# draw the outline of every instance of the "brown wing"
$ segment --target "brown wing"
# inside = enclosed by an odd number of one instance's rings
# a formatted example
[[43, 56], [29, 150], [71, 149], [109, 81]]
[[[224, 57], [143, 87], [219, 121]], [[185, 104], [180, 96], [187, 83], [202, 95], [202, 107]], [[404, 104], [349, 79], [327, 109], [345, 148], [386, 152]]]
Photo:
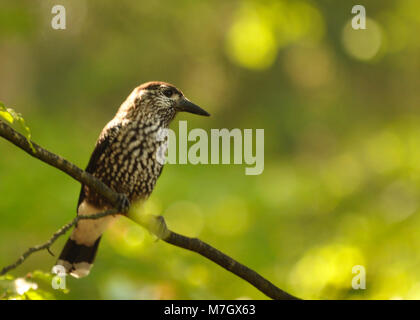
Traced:
[[[121, 129], [122, 125], [117, 125], [107, 129], [106, 131], [102, 133], [96, 144], [95, 148], [91, 156], [85, 171], [92, 174], [96, 171], [98, 162], [100, 157], [109, 147], [117, 135], [118, 131]], [[79, 197], [77, 209], [86, 196], [86, 190], [85, 185], [82, 185]]]

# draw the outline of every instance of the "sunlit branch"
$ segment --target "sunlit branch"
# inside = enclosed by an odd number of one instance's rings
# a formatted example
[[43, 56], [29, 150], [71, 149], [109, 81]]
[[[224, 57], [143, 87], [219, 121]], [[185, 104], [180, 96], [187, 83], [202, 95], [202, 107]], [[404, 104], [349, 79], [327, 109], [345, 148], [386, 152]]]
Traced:
[[[64, 234], [81, 219], [95, 219], [114, 214], [128, 211], [128, 202], [125, 196], [115, 192], [99, 180], [58, 155], [52, 153], [32, 142], [33, 149], [26, 138], [6, 124], [0, 120], [0, 135], [32, 156], [66, 173], [81, 183], [88, 186], [109, 201], [116, 209], [108, 210], [97, 214], [82, 216], [78, 216], [58, 230], [48, 241], [41, 245], [29, 248], [16, 262], [4, 268], [0, 272], [0, 276], [14, 269], [22, 263], [33, 253], [42, 250], [49, 250], [51, 246], [58, 238]], [[164, 241], [170, 244], [192, 251], [196, 252], [243, 279], [271, 298], [281, 300], [298, 299], [277, 287], [253, 270], [241, 264], [225, 254], [206, 243], [196, 238], [191, 238], [178, 234], [167, 229], [163, 217], [159, 217], [165, 227], [164, 237], [161, 233], [157, 234]], [[156, 230], [149, 230], [155, 233], [156, 235]]]

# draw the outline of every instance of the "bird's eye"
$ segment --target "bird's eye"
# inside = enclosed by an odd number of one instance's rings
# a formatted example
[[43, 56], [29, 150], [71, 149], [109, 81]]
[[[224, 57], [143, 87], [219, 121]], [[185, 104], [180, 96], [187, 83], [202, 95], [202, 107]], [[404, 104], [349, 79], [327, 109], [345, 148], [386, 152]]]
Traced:
[[163, 91], [163, 94], [167, 97], [171, 97], [173, 94], [173, 90], [171, 89], [167, 89]]

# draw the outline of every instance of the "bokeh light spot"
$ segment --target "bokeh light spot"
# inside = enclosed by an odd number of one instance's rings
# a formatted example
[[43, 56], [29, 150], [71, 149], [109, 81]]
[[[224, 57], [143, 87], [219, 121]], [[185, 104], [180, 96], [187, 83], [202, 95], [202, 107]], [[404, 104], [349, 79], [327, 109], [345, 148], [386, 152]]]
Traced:
[[383, 174], [393, 170], [401, 166], [403, 162], [403, 158], [405, 153], [403, 144], [399, 136], [394, 132], [390, 130], [384, 130], [384, 131], [377, 133], [366, 140], [365, 149], [366, 158], [371, 167], [372, 170], [378, 173]]
[[105, 238], [110, 245], [120, 254], [128, 257], [137, 256], [142, 253], [143, 249], [147, 242], [146, 239], [147, 231], [140, 226], [136, 224], [128, 219], [124, 218], [121, 218], [114, 222], [106, 233], [106, 237]]
[[242, 234], [249, 226], [249, 213], [246, 204], [242, 199], [234, 197], [229, 197], [220, 202], [216, 207], [212, 209], [212, 213], [209, 217], [208, 224], [212, 231], [216, 233], [225, 235], [230, 236], [236, 236]]
[[418, 208], [418, 195], [416, 191], [416, 187], [411, 185], [406, 182], [398, 181], [393, 183], [388, 187], [385, 190], [380, 197], [380, 201], [379, 201], [381, 209], [386, 219], [391, 222], [401, 221], [407, 218], [415, 212]]
[[251, 69], [266, 69], [272, 65], [276, 57], [277, 47], [272, 28], [254, 12], [250, 9], [243, 11], [230, 29], [227, 36], [226, 48], [228, 56], [236, 63], [241, 66]]
[[354, 155], [350, 153], [345, 153], [334, 158], [323, 168], [322, 177], [323, 180], [331, 194], [340, 198], [348, 195], [357, 190], [361, 185], [364, 179], [364, 174], [362, 165]]
[[296, 293], [305, 292], [306, 298], [320, 298], [323, 289], [327, 287], [330, 289], [328, 295], [331, 299], [333, 295], [333, 288], [340, 289], [346, 288], [351, 289], [353, 274], [351, 269], [356, 265], [364, 265], [364, 259], [363, 255], [359, 249], [355, 247], [335, 244], [324, 247], [309, 250], [295, 266], [290, 276], [290, 280]]
[[199, 206], [192, 202], [184, 201], [179, 201], [170, 206], [165, 212], [164, 216], [169, 228], [174, 231], [189, 236], [194, 237], [199, 235], [203, 229], [204, 221], [203, 215], [201, 210]]
[[295, 204], [298, 193], [298, 185], [299, 177], [297, 177], [296, 170], [290, 166], [277, 164], [277, 166], [270, 164], [265, 170], [264, 174], [260, 175], [258, 181], [258, 194], [266, 204], [275, 207], [281, 207]]
[[366, 23], [366, 29], [353, 30], [350, 20], [344, 27], [342, 35], [342, 39], [344, 47], [349, 55], [359, 60], [370, 60], [376, 56], [381, 46], [382, 40], [382, 33], [381, 28], [374, 20], [367, 18]]
[[204, 285], [208, 282], [209, 274], [207, 268], [201, 265], [194, 265], [188, 269], [187, 276], [187, 281], [193, 285], [196, 286], [200, 286]]

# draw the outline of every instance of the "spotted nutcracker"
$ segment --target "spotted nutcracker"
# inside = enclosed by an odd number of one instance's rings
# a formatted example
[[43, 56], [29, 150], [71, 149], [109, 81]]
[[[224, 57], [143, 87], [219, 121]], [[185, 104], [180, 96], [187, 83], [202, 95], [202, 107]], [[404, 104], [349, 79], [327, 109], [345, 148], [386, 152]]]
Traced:
[[[205, 116], [210, 116], [207, 112], [188, 100], [179, 89], [168, 83], [155, 81], [143, 84], [134, 89], [119, 109], [115, 116], [104, 128], [97, 141], [86, 170], [111, 188], [116, 192], [125, 194], [131, 202], [142, 201], [149, 197], [162, 170], [163, 164], [159, 161], [157, 153], [163, 142], [157, 136], [160, 129], [167, 128], [178, 112], [183, 111]], [[94, 220], [80, 220], [77, 224], [60, 255], [57, 264], [63, 266], [69, 274], [78, 278], [88, 275], [96, 254], [102, 234], [110, 223], [117, 216], [108, 216]], [[101, 212], [111, 207], [103, 198], [84, 185], [81, 190], [79, 198], [77, 212], [79, 216]]]

